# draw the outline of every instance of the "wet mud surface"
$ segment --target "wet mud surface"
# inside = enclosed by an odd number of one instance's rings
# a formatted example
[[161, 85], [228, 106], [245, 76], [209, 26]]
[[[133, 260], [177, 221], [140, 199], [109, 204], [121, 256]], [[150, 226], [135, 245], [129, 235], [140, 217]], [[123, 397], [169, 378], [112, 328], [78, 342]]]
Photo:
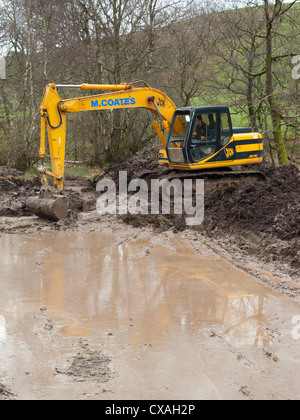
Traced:
[[[266, 182], [256, 183], [235, 182], [219, 186], [205, 194], [205, 219], [199, 231], [227, 249], [232, 246], [232, 252], [239, 250], [243, 255], [256, 258], [260, 261], [277, 266], [278, 273], [289, 275], [296, 279], [300, 279], [299, 273], [300, 267], [300, 181], [299, 170], [296, 166], [290, 165], [279, 167], [265, 163], [252, 167], [241, 167], [241, 171], [254, 170], [261, 171], [266, 177]], [[145, 153], [141, 152], [121, 165], [111, 165], [106, 171], [105, 175], [118, 182], [119, 170], [124, 170], [128, 172], [129, 179], [133, 179], [148, 170], [153, 178], [163, 178], [166, 170], [155, 167], [155, 161], [157, 154], [157, 148], [153, 147]], [[127, 223], [137, 227], [152, 225], [155, 229], [164, 230], [171, 229], [178, 232], [186, 229], [185, 217], [172, 214], [168, 216], [159, 217], [151, 216], [129, 216], [124, 219]], [[99, 181], [101, 175], [94, 180]]]
[[[202, 235], [210, 239], [212, 245], [220, 246], [236, 255], [238, 258], [256, 260], [258, 264], [265, 264], [284, 280], [289, 277], [299, 282], [300, 258], [300, 185], [299, 170], [293, 165], [278, 167], [266, 164], [256, 166], [266, 177], [266, 182], [252, 184], [241, 182], [236, 182], [219, 186], [205, 194], [205, 219], [202, 225], [195, 228]], [[26, 200], [31, 196], [37, 196], [41, 186], [39, 179], [25, 181], [21, 174], [13, 169], [0, 167], [0, 232], [22, 232], [49, 229], [57, 231], [75, 229], [82, 224], [82, 220], [93, 220], [98, 196], [96, 189], [97, 182], [104, 178], [113, 179], [118, 186], [119, 171], [127, 171], [129, 182], [146, 173], [149, 179], [162, 179], [167, 170], [157, 167], [157, 146], [153, 146], [134, 156], [124, 163], [111, 165], [92, 181], [82, 179], [65, 182], [65, 194], [69, 201], [70, 214], [66, 221], [50, 224], [44, 220], [36, 220], [26, 207]], [[168, 215], [132, 215], [118, 216], [121, 221], [138, 228], [150, 228], [157, 232], [167, 231], [180, 232], [187, 230], [185, 217], [172, 213]], [[88, 212], [91, 217], [85, 217]]]
[[0, 381], [3, 388], [0, 399], [226, 399], [297, 398], [300, 382], [294, 372], [299, 369], [298, 352], [299, 344], [292, 336], [292, 319], [300, 310], [297, 299], [275, 292], [252, 276], [238, 269], [202, 244], [195, 249], [190, 239], [170, 232], [149, 236], [149, 232], [129, 227], [125, 233], [123, 225], [116, 223], [113, 228], [107, 225], [96, 231], [82, 228], [82, 232], [46, 232], [38, 234], [2, 234], [0, 238], [2, 252], [0, 273], [1, 279], [0, 320]]
[[29, 214], [25, 204], [27, 197], [38, 194], [41, 186], [38, 179], [26, 180], [22, 174], [10, 168], [0, 168], [0, 238], [1, 254], [0, 277], [0, 400], [21, 399], [298, 399], [300, 382], [296, 373], [299, 369], [299, 342], [292, 333], [295, 326], [291, 321], [299, 314], [300, 270], [300, 194], [299, 171], [293, 166], [277, 168], [266, 165], [259, 167], [267, 176], [267, 182], [251, 185], [237, 182], [230, 185], [222, 185], [205, 195], [205, 221], [200, 227], [188, 230], [182, 216], [101, 216], [95, 211], [97, 195], [95, 188], [97, 181], [105, 177], [117, 180], [119, 170], [128, 170], [128, 181], [147, 171], [155, 177], [164, 176], [156, 165], [157, 148], [153, 147], [120, 165], [111, 166], [92, 181], [81, 179], [66, 182], [66, 193], [70, 204], [69, 219], [54, 223]]
[[[74, 232], [42, 232], [38, 234], [1, 234], [0, 243], [2, 251], [0, 271], [1, 282], [0, 315], [0, 367], [1, 399], [183, 399], [295, 399], [299, 397], [298, 357], [299, 342], [292, 337], [292, 319], [300, 311], [298, 299], [278, 292], [255, 277], [235, 267], [204, 244], [196, 245], [191, 237], [170, 232], [149, 235], [150, 231], [127, 227], [119, 222], [112, 226], [104, 223], [97, 228], [89, 224]], [[265, 273], [274, 282], [280, 282], [279, 278]]]

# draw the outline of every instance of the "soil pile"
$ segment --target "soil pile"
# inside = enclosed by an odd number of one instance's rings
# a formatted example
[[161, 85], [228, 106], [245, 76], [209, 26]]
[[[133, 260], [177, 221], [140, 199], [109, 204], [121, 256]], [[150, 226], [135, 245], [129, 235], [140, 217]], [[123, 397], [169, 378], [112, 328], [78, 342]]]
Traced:
[[238, 247], [243, 253], [255, 256], [266, 262], [278, 262], [288, 274], [299, 280], [300, 258], [300, 180], [298, 168], [292, 165], [278, 167], [267, 165], [261, 165], [260, 170], [266, 174], [268, 180], [264, 183], [257, 183], [252, 185], [241, 183], [220, 186], [206, 196], [205, 207], [205, 221], [203, 227], [205, 234], [213, 238], [224, 236]]
[[157, 162], [159, 149], [162, 147], [156, 145], [148, 146], [141, 151], [137, 153], [123, 163], [109, 165], [102, 174], [94, 178], [94, 183], [96, 183], [103, 178], [110, 178], [115, 181], [118, 186], [119, 179], [119, 172], [123, 171], [127, 172], [128, 181], [139, 177], [147, 172], [154, 177], [164, 173], [164, 168], [158, 166]]
[[289, 240], [300, 238], [300, 183], [299, 172], [296, 167], [291, 165], [278, 167], [264, 165], [259, 169], [267, 175], [267, 183], [256, 183], [252, 185], [237, 182], [230, 185], [225, 185], [221, 186], [206, 196], [206, 214], [209, 220], [206, 223], [206, 230], [212, 232], [217, 228], [221, 228], [229, 233], [236, 232], [236, 228], [239, 232], [248, 231], [258, 235], [262, 233], [266, 233], [283, 240]]
[[57, 373], [64, 374], [72, 378], [76, 381], [81, 382], [90, 381], [88, 382], [104, 383], [108, 382], [112, 377], [112, 373], [109, 367], [111, 360], [108, 356], [104, 355], [101, 351], [92, 352], [91, 349], [83, 352], [79, 352], [77, 356], [74, 359], [71, 365], [64, 371], [57, 369]]
[[0, 400], [12, 400], [15, 398], [13, 398], [14, 396], [8, 388], [0, 383]]
[[[250, 184], [246, 182], [236, 182], [219, 186], [205, 195], [205, 218], [204, 229], [206, 233], [222, 230], [228, 233], [240, 233], [247, 231], [259, 235], [263, 233], [270, 234], [282, 240], [288, 240], [300, 238], [300, 184], [299, 171], [296, 166], [290, 165], [278, 167], [267, 164], [262, 164], [255, 167], [255, 169], [264, 173], [267, 178], [267, 182]], [[110, 165], [102, 175], [95, 178], [95, 183], [104, 177], [108, 177], [118, 183], [119, 171], [128, 171], [128, 182], [148, 172], [150, 178], [163, 177], [166, 170], [157, 166], [157, 160], [158, 146], [151, 146], [140, 152], [125, 162], [119, 165]], [[172, 215], [163, 217], [165, 224], [179, 230], [184, 228], [181, 217]], [[136, 225], [155, 222], [152, 217], [128, 217], [129, 221]]]
[[[289, 265], [292, 274], [299, 277], [300, 261], [300, 184], [299, 171], [296, 166], [290, 165], [278, 167], [264, 163], [251, 168], [263, 172], [267, 178], [267, 182], [259, 183], [236, 182], [220, 185], [205, 195], [205, 220], [199, 231], [215, 240], [225, 241], [228, 249], [228, 238], [242, 253], [254, 255], [267, 262], [274, 261]], [[167, 170], [157, 167], [157, 157], [158, 147], [151, 146], [120, 165], [111, 165], [101, 176], [94, 180], [98, 181], [102, 177], [110, 177], [118, 183], [119, 171], [123, 170], [128, 172], [128, 181], [148, 172], [150, 178], [162, 178]], [[160, 230], [172, 229], [176, 231], [186, 230], [185, 215], [128, 215], [121, 217], [124, 221], [138, 227], [150, 225]], [[241, 170], [248, 170], [244, 166]]]
[[[275, 261], [290, 266], [292, 274], [299, 277], [300, 261], [300, 187], [299, 170], [292, 165], [278, 167], [267, 164], [263, 164], [254, 168], [266, 174], [267, 182], [250, 183], [239, 181], [218, 186], [212, 191], [205, 194], [205, 219], [203, 224], [195, 229], [223, 245], [228, 249], [233, 246], [243, 253], [256, 256], [261, 260], [269, 262]], [[58, 228], [67, 228], [72, 225], [79, 213], [95, 210], [98, 194], [95, 190], [97, 182], [104, 178], [111, 178], [118, 184], [120, 171], [127, 171], [128, 182], [141, 177], [146, 180], [163, 178], [168, 170], [157, 166], [157, 159], [159, 147], [155, 145], [146, 148], [123, 163], [111, 165], [100, 175], [94, 178], [94, 182], [78, 180], [68, 187], [68, 182], [66, 182], [66, 194], [69, 200], [71, 210], [69, 220], [56, 226]], [[24, 180], [23, 174], [7, 167], [0, 167], [0, 216], [7, 216], [18, 217], [30, 215], [25, 205], [27, 198], [33, 195], [38, 195], [41, 185], [39, 178], [29, 181]], [[125, 222], [137, 227], [151, 226], [155, 229], [181, 231], [187, 229], [185, 215], [166, 214], [152, 215], [127, 215], [119, 216]]]

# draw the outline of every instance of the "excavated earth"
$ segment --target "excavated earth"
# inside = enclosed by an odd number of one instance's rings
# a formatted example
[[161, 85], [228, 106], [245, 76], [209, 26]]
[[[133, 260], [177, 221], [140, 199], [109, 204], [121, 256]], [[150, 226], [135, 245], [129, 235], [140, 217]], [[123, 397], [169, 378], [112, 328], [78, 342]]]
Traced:
[[252, 183], [238, 182], [220, 185], [205, 194], [205, 217], [202, 226], [187, 228], [184, 215], [99, 215], [96, 209], [98, 182], [106, 178], [119, 182], [119, 171], [127, 171], [128, 181], [141, 177], [147, 180], [164, 178], [167, 170], [157, 167], [157, 146], [151, 146], [121, 164], [111, 165], [92, 180], [84, 179], [66, 180], [64, 193], [71, 204], [67, 220], [55, 222], [33, 216], [26, 207], [27, 197], [38, 196], [41, 186], [39, 178], [28, 179], [24, 174], [8, 167], [0, 167], [0, 236], [1, 248], [0, 283], [0, 400], [33, 399], [150, 399], [299, 399], [299, 360], [299, 329], [293, 322], [299, 320], [300, 270], [300, 185], [298, 168], [292, 165], [277, 167], [265, 163], [257, 167], [266, 177], [265, 182]]
[[[291, 275], [295, 279], [300, 280], [299, 272], [300, 266], [300, 177], [298, 167], [291, 165], [278, 167], [264, 163], [256, 166], [255, 170], [262, 172], [266, 177], [266, 182], [248, 183], [236, 181], [230, 184], [224, 184], [205, 194], [205, 221], [198, 230], [216, 244], [223, 246], [227, 250], [231, 249], [233, 253], [240, 253], [274, 265], [278, 273]], [[100, 176], [95, 178], [96, 182], [104, 176], [112, 178], [117, 184], [119, 171], [127, 171], [129, 180], [134, 179], [148, 170], [152, 178], [163, 178], [165, 169], [158, 169], [156, 164], [157, 148], [152, 146], [146, 153], [141, 152], [121, 165], [112, 165]], [[181, 231], [186, 229], [185, 217], [172, 214], [169, 216], [158, 217], [152, 216], [129, 216], [122, 219], [136, 227], [150, 225], [158, 229], [171, 229], [175, 231]], [[245, 170], [254, 168], [240, 168]]]
[[[300, 192], [299, 171], [296, 166], [290, 165], [278, 167], [264, 163], [254, 168], [265, 174], [266, 182], [253, 183], [237, 182], [218, 186], [212, 191], [205, 194], [205, 219], [203, 224], [195, 229], [211, 241], [211, 246], [221, 246], [235, 254], [240, 254], [273, 266], [277, 274], [290, 276], [299, 281], [300, 257]], [[95, 212], [97, 196], [96, 187], [98, 181], [104, 178], [113, 179], [118, 186], [120, 171], [127, 171], [128, 182], [141, 176], [153, 179], [163, 178], [167, 169], [157, 167], [158, 146], [151, 146], [138, 153], [123, 163], [111, 165], [92, 180], [78, 179], [66, 181], [66, 194], [71, 205], [68, 219], [57, 223], [40, 220], [32, 224], [25, 223], [25, 227], [17, 221], [23, 217], [32, 216], [25, 206], [28, 197], [38, 195], [41, 185], [39, 178], [25, 181], [22, 173], [8, 167], [0, 167], [0, 216], [6, 216], [5, 222], [0, 223], [0, 231], [5, 232], [48, 229], [57, 230], [73, 229], [81, 223], [81, 214]], [[137, 228], [150, 227], [159, 232], [170, 230], [177, 232], [186, 230], [185, 215], [174, 215], [171, 211], [171, 215], [135, 215], [117, 216], [120, 220]]]

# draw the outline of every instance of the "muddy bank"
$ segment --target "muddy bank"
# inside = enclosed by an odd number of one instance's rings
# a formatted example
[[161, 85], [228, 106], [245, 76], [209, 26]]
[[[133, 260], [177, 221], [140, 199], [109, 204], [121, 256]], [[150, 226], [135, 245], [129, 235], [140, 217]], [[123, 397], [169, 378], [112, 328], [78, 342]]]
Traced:
[[285, 272], [299, 279], [300, 259], [300, 181], [298, 169], [294, 166], [288, 166], [276, 167], [262, 164], [260, 169], [267, 175], [267, 182], [250, 185], [239, 183], [220, 187], [208, 195], [205, 202], [206, 216], [203, 229], [206, 235], [224, 242], [228, 247], [228, 242], [234, 242], [235, 247], [240, 249], [243, 253], [254, 256], [267, 262], [275, 262]]
[[37, 195], [41, 187], [41, 183], [39, 178], [35, 178], [32, 180], [26, 180], [23, 173], [9, 167], [0, 167], [0, 216], [8, 216], [15, 217], [30, 216], [31, 214], [26, 208], [25, 201], [31, 195]]
[[265, 234], [269, 234], [281, 240], [286, 240], [291, 241], [300, 237], [300, 179], [298, 169], [294, 166], [288, 166], [276, 167], [265, 165], [261, 165], [260, 170], [266, 174], [268, 182], [249, 185], [241, 183], [237, 183], [220, 187], [206, 197], [206, 209], [210, 224], [206, 223], [206, 230], [213, 232], [216, 228], [220, 228], [229, 232], [235, 233], [233, 229], [237, 228], [239, 232], [248, 231], [256, 235]]
[[[299, 280], [300, 258], [300, 182], [299, 171], [296, 166], [290, 165], [278, 167], [266, 163], [250, 168], [245, 167], [240, 170], [254, 169], [262, 172], [266, 177], [266, 182], [251, 184], [243, 182], [236, 182], [219, 186], [205, 195], [205, 219], [203, 225], [197, 230], [217, 244], [246, 256], [255, 257], [267, 263], [275, 263], [281, 272]], [[165, 169], [156, 167], [157, 146], [153, 146], [133, 157], [121, 165], [110, 165], [102, 176], [111, 178], [118, 184], [118, 175], [120, 170], [127, 171], [129, 180], [149, 171], [150, 177], [161, 178], [165, 175]], [[170, 229], [176, 232], [186, 230], [185, 216], [170, 215], [128, 216], [123, 217], [123, 221], [137, 227], [151, 226], [160, 231]], [[95, 182], [102, 178], [96, 177]]]
[[[40, 178], [36, 177], [30, 180], [26, 179], [25, 174], [9, 167], [0, 167], [0, 217], [14, 217], [18, 218], [32, 215], [26, 206], [26, 202], [29, 197], [35, 197], [39, 195], [42, 186]], [[68, 227], [80, 212], [89, 210], [89, 200], [92, 200], [95, 207], [95, 190], [94, 185], [90, 180], [80, 179], [65, 182], [66, 188], [64, 193], [68, 199], [70, 212], [66, 224]], [[49, 181], [50, 187], [54, 187]], [[53, 224], [54, 228], [57, 225]]]

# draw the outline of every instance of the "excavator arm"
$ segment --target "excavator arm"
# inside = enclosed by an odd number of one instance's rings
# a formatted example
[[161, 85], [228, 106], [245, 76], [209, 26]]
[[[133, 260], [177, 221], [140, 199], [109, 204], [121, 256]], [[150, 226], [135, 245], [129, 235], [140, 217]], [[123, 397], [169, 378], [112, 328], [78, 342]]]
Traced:
[[[51, 84], [47, 85], [45, 95], [41, 107], [41, 130], [40, 157], [42, 161], [39, 171], [42, 177], [43, 185], [47, 185], [47, 176], [53, 178], [59, 191], [63, 190], [64, 182], [64, 171], [66, 140], [66, 131], [67, 113], [98, 110], [103, 110], [141, 108], [149, 111], [160, 120], [163, 129], [162, 130], [158, 121], [153, 117], [152, 124], [161, 142], [164, 149], [166, 148], [166, 139], [163, 133], [163, 130], [168, 134], [176, 107], [169, 97], [161, 91], [152, 88], [144, 82], [145, 87], [137, 87], [133, 84], [107, 85], [93, 85], [89, 84], [75, 85], [59, 85]], [[79, 97], [74, 99], [63, 99], [59, 96], [57, 88], [64, 88], [79, 89], [82, 91], [106, 91], [97, 95]], [[47, 171], [44, 166], [44, 161], [46, 154], [46, 133], [47, 131], [51, 161], [52, 171]], [[173, 130], [179, 133], [184, 133], [185, 129], [184, 124], [179, 121], [177, 121]]]

